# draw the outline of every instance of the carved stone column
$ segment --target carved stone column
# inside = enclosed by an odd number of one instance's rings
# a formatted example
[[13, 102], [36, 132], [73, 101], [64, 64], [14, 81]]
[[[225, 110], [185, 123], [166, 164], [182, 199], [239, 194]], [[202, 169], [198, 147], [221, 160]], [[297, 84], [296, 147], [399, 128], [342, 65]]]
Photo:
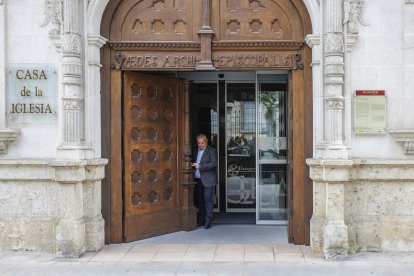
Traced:
[[214, 31], [211, 29], [209, 20], [210, 20], [210, 0], [202, 0], [202, 23], [203, 25], [198, 33], [200, 35], [201, 43], [201, 61], [196, 65], [196, 70], [216, 70], [212, 61], [212, 55], [211, 48], [212, 36], [214, 35]]
[[[344, 91], [345, 68], [344, 63], [344, 54], [345, 50], [343, 28], [343, 0], [325, 0], [323, 3], [323, 8], [325, 12], [323, 17], [324, 23], [324, 96], [323, 104], [324, 108], [324, 142], [318, 146], [318, 159], [346, 159], [350, 158], [350, 149], [345, 145], [344, 124], [344, 106], [345, 102]], [[321, 247], [327, 259], [345, 259], [348, 255], [348, 230], [344, 220], [344, 183], [327, 178], [322, 185], [325, 191], [325, 215], [318, 220], [316, 211], [311, 221], [311, 229], [321, 229], [322, 235]], [[314, 187], [317, 191], [317, 181], [314, 170], [316, 169], [311, 167], [311, 176], [314, 182]]]
[[318, 157], [324, 159], [349, 159], [349, 148], [345, 145], [344, 126], [344, 104], [345, 100], [344, 95], [344, 43], [342, 13], [342, 0], [326, 0], [323, 7], [325, 11], [324, 18], [324, 111], [324, 141], [318, 147]]
[[191, 81], [186, 80], [185, 83], [185, 138], [184, 157], [183, 182], [182, 184], [184, 188], [183, 199], [184, 203], [183, 205], [182, 220], [182, 224], [183, 230], [190, 231], [196, 229], [196, 213], [197, 211], [193, 204], [195, 183], [193, 177], [194, 172], [191, 165], [192, 157], [192, 150], [190, 138], [190, 110], [189, 97]]
[[63, 130], [62, 141], [58, 149], [58, 157], [66, 159], [81, 159], [90, 158], [92, 152], [90, 146], [85, 144], [84, 123], [84, 101], [83, 88], [82, 48], [80, 30], [80, 17], [79, 0], [64, 0], [63, 12], [63, 18], [64, 22], [62, 36], [62, 72], [63, 94], [62, 100], [63, 112]]

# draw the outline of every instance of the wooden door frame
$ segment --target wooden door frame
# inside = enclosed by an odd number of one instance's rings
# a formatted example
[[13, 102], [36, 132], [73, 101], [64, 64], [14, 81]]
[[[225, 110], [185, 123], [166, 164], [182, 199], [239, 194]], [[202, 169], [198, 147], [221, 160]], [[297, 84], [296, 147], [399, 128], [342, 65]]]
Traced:
[[[117, 67], [117, 53], [107, 44], [101, 49], [101, 59], [103, 67], [101, 73], [101, 119], [102, 156], [110, 161], [106, 167], [106, 177], [102, 182], [102, 214], [105, 221], [105, 243], [123, 243], [122, 228], [123, 223], [122, 158], [122, 69]], [[295, 244], [310, 244], [310, 219], [312, 215], [313, 201], [313, 184], [309, 176], [309, 170], [305, 162], [309, 158], [313, 156], [313, 116], [312, 71], [311, 65], [312, 59], [312, 50], [303, 42], [300, 52], [303, 68], [296, 68], [291, 71], [292, 79], [293, 118], [292, 141], [287, 141], [293, 144], [293, 162], [292, 189], [293, 201], [290, 205], [293, 207], [289, 225], [289, 236], [293, 237], [288, 241]], [[114, 0], [109, 2], [104, 14], [101, 29], [102, 36], [110, 38], [110, 27], [114, 13], [121, 0]], [[300, 6], [304, 24], [303, 29], [305, 33], [311, 33], [311, 21], [303, 4], [299, 5], [300, 0], [290, 0]], [[260, 68], [247, 68], [244, 70], [264, 70]]]

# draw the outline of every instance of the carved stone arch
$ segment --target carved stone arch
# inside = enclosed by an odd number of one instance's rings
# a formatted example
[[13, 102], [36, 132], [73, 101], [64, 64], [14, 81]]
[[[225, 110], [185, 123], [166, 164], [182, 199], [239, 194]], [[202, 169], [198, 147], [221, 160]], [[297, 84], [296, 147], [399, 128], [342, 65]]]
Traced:
[[[105, 9], [106, 9], [110, 0], [90, 0], [88, 8], [88, 20], [87, 25], [88, 35], [99, 35], [101, 30], [101, 23]], [[321, 23], [320, 19], [321, 17], [319, 0], [303, 0], [304, 5], [305, 5], [310, 17], [312, 25], [312, 33], [316, 34], [320, 33], [321, 27]]]

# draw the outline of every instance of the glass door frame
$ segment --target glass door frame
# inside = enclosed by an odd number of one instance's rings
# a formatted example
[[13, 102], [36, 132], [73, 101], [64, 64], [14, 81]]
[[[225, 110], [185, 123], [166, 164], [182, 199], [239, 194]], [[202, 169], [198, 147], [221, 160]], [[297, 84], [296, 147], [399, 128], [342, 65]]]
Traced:
[[[260, 156], [259, 151], [259, 97], [260, 88], [259, 84], [259, 75], [271, 75], [275, 76], [275, 83], [283, 83], [287, 85], [289, 77], [289, 71], [256, 71], [256, 78], [255, 82], [256, 86], [256, 140], [256, 225], [288, 225], [288, 219], [286, 216], [286, 220], [259, 220], [260, 208], [259, 209], [260, 199], [260, 164], [286, 164], [286, 171], [288, 164], [286, 155], [286, 160], [277, 160], [270, 162], [264, 162], [259, 160]], [[289, 204], [286, 203], [286, 212], [289, 213]], [[285, 100], [287, 106], [288, 102], [288, 98], [286, 97]], [[286, 96], [287, 96], [288, 90], [287, 92], [288, 87], [286, 86]], [[286, 123], [286, 129], [287, 127], [288, 119]]]

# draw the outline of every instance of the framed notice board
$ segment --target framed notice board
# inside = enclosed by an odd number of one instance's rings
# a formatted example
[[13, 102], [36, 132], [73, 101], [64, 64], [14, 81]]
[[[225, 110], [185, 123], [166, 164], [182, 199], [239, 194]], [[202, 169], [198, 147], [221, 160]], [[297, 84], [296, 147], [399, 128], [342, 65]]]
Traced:
[[356, 90], [353, 103], [353, 114], [354, 132], [357, 134], [375, 134], [386, 133], [387, 123], [387, 102], [385, 92], [385, 90]]

